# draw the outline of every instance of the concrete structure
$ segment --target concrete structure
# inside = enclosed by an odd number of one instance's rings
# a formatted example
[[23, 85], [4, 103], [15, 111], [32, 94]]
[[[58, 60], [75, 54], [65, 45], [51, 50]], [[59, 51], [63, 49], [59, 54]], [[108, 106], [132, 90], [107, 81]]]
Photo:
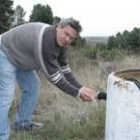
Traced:
[[106, 116], [106, 125], [105, 140], [140, 140], [140, 90], [136, 84], [130, 80], [125, 80], [134, 77], [132, 78], [140, 79], [140, 70], [129, 70], [125, 71], [115, 72], [110, 74], [108, 79], [107, 96]]

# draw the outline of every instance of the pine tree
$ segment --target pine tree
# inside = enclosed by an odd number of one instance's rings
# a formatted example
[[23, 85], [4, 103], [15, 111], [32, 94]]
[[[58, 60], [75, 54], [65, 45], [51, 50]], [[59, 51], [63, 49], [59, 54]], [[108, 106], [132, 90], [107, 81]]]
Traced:
[[34, 6], [32, 13], [30, 16], [30, 20], [28, 21], [33, 22], [42, 22], [50, 24], [53, 24], [53, 15], [51, 7], [48, 5], [45, 6], [40, 4], [38, 4]]
[[14, 27], [25, 23], [26, 21], [25, 22], [24, 17], [26, 13], [23, 8], [19, 5], [15, 8], [15, 9], [13, 17], [14, 20], [12, 26]]
[[12, 18], [11, 18], [14, 12], [12, 8], [13, 4], [13, 1], [11, 0], [0, 0], [0, 34], [8, 30], [11, 26]]

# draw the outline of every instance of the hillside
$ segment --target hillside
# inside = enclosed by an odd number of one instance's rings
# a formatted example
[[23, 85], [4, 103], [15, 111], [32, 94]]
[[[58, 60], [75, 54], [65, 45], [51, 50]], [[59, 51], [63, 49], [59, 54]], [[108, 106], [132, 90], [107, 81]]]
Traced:
[[84, 37], [82, 38], [86, 39], [87, 45], [94, 46], [98, 43], [103, 43], [104, 44], [105, 43], [106, 44], [109, 37], [107, 36], [87, 36], [89, 37]]

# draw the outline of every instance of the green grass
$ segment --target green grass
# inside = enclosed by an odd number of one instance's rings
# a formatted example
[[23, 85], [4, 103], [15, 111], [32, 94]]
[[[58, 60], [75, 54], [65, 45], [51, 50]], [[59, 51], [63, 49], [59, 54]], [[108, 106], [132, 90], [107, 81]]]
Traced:
[[[97, 138], [102, 138], [102, 140], [104, 139], [104, 131], [105, 113], [105, 109], [104, 102], [98, 104], [98, 107], [93, 104], [81, 103], [82, 107], [85, 106], [85, 108], [79, 108], [79, 110], [74, 110], [72, 115], [70, 115], [71, 113], [68, 111], [59, 110], [61, 111], [59, 112], [55, 111], [52, 115], [51, 113], [51, 118], [49, 115], [44, 116], [45, 114], [42, 113], [42, 114], [37, 117], [40, 118], [40, 121], [43, 116], [43, 121], [44, 126], [42, 129], [31, 132], [16, 132], [12, 131], [12, 133], [11, 140], [20, 140], [18, 139], [27, 140], [97, 140]], [[35, 115], [35, 119], [39, 120], [36, 116]]]

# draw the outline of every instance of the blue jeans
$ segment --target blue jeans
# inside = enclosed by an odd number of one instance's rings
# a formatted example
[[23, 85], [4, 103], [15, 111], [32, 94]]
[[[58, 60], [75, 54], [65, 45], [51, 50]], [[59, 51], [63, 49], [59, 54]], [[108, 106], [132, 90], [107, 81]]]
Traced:
[[6, 55], [5, 54], [1, 49], [2, 44], [0, 44], [0, 140], [8, 140], [9, 138], [10, 132], [10, 128], [8, 116], [11, 105], [14, 98], [14, 92], [16, 84], [16, 80], [17, 81], [21, 89], [22, 93], [21, 100], [19, 106], [17, 110], [16, 119], [15, 118], [16, 125], [24, 125], [24, 122], [26, 126], [26, 124], [31, 121], [31, 117], [37, 102], [39, 90], [40, 90], [40, 81], [35, 71], [25, 71], [20, 69], [16, 67], [8, 60]]

